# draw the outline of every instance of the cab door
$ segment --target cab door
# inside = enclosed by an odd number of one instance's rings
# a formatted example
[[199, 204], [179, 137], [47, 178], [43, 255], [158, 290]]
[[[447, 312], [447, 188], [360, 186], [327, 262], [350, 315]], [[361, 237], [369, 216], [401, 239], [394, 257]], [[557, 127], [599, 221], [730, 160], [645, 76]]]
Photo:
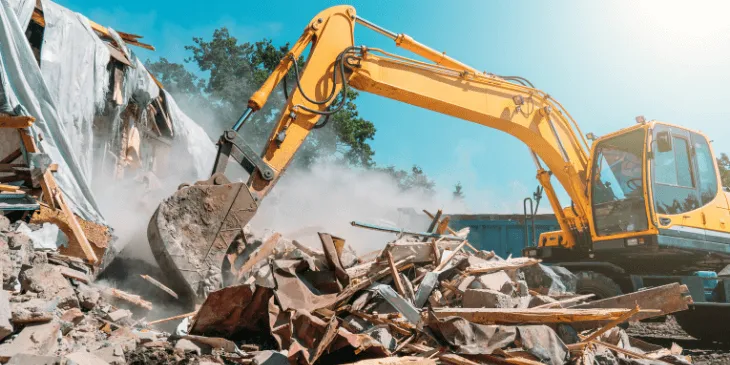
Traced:
[[700, 209], [702, 205], [699, 193], [699, 185], [696, 173], [696, 163], [692, 151], [692, 142], [690, 132], [684, 129], [661, 124], [655, 124], [652, 145], [652, 190], [655, 211], [658, 217], [660, 242], [664, 241], [673, 246], [691, 247], [705, 241], [705, 220]]
[[706, 241], [715, 242], [726, 244], [730, 244], [730, 212], [727, 200], [721, 186], [716, 162], [707, 139], [699, 133], [691, 132], [692, 151], [695, 164], [695, 170], [698, 181], [698, 187], [701, 206], [701, 214], [704, 222]]

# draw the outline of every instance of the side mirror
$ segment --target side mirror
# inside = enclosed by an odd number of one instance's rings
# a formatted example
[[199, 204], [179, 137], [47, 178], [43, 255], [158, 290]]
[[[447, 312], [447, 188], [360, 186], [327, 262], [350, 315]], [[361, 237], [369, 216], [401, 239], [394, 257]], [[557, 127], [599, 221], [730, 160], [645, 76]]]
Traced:
[[658, 152], [668, 152], [672, 150], [673, 146], [672, 141], [672, 137], [671, 132], [667, 130], [668, 131], [661, 131], [656, 134], [656, 139]]

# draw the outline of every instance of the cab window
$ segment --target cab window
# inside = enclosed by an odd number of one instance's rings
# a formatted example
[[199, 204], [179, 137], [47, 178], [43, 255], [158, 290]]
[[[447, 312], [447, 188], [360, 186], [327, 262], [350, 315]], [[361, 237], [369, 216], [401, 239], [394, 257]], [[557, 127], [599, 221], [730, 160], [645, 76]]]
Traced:
[[[654, 200], [657, 213], [664, 214], [679, 214], [696, 209], [701, 205], [696, 185], [692, 152], [689, 131], [665, 126], [657, 126], [654, 132], [655, 137], [652, 143], [653, 158], [651, 163], [652, 168]], [[671, 149], [662, 151], [657, 144], [657, 133], [671, 131]]]
[[718, 188], [718, 181], [715, 166], [715, 162], [712, 156], [709, 145], [704, 137], [696, 133], [692, 133], [691, 137], [696, 160], [699, 184], [700, 196], [702, 204], [703, 205], [707, 204], [713, 200], [717, 194]]

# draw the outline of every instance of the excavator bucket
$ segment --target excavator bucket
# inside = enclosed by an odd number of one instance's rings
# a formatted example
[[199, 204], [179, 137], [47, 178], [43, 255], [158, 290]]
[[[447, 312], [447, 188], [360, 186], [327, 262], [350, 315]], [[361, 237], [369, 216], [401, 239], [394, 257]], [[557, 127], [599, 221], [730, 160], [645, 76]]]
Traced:
[[168, 274], [167, 283], [182, 297], [193, 303], [202, 301], [208, 293], [222, 287], [223, 277], [226, 273], [222, 273], [223, 262], [232, 243], [238, 244], [244, 240], [243, 228], [255, 214], [258, 207], [245, 183], [231, 183], [221, 174], [216, 174], [208, 180], [200, 181], [193, 185], [181, 187], [176, 193], [162, 202], [152, 217], [148, 229], [148, 239], [153, 253], [161, 269]]

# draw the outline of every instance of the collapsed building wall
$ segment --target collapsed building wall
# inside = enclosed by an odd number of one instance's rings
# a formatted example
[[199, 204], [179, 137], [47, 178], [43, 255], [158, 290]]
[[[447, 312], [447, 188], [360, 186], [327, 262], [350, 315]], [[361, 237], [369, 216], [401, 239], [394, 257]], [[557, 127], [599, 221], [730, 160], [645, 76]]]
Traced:
[[[177, 170], [179, 160], [189, 164], [187, 178], [198, 179], [208, 175], [214, 153], [214, 145], [201, 128], [181, 111], [128, 45], [155, 49], [139, 41], [140, 36], [116, 31], [102, 26], [49, 0], [0, 0], [0, 116], [15, 117], [28, 116], [35, 120], [22, 128], [10, 128], [0, 124], [0, 184], [9, 184], [39, 199], [44, 195], [38, 182], [21, 173], [32, 169], [39, 176], [49, 171], [70, 210], [83, 219], [81, 228], [86, 230], [89, 223], [105, 226], [106, 222], [93, 194], [94, 184], [108, 184], [109, 179], [145, 177], [150, 174], [166, 174], [171, 170]], [[103, 256], [110, 242], [95, 242], [89, 238], [97, 255]], [[25, 142], [36, 144], [38, 151], [30, 152]], [[55, 197], [45, 197], [52, 209]], [[105, 233], [102, 240], [107, 241], [111, 236]], [[20, 138], [25, 133], [29, 136], [27, 141]], [[175, 159], [167, 158], [170, 153], [174, 153]]]

